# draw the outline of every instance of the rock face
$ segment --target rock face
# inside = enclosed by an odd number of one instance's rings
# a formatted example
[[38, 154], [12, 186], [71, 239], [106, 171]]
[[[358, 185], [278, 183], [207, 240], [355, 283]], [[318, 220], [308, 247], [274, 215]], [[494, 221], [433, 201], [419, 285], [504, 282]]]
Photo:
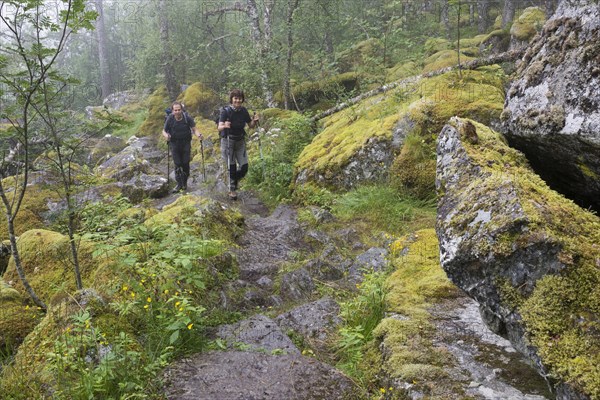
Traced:
[[511, 145], [524, 152], [535, 170], [549, 185], [585, 207], [592, 206], [595, 210], [600, 210], [600, 4], [592, 1], [563, 1], [552, 19], [545, 24], [541, 33], [531, 44], [518, 71], [520, 78], [513, 83], [507, 95], [503, 116], [507, 138]]
[[[557, 383], [557, 398], [596, 398], [600, 393], [598, 385], [600, 355], [586, 356], [587, 352], [598, 355], [600, 344], [597, 327], [600, 315], [597, 285], [600, 279], [600, 221], [597, 216], [581, 209], [549, 188], [529, 168], [523, 154], [505, 145], [501, 137], [482, 125], [474, 123], [478, 140], [476, 144], [467, 141], [463, 134], [468, 122], [454, 117], [438, 136], [436, 185], [440, 196], [436, 229], [439, 239], [441, 264], [450, 279], [479, 303], [482, 315], [492, 330], [508, 338], [516, 348], [530, 358], [544, 376], [551, 375], [569, 384]], [[586, 327], [592, 321], [594, 328]]]

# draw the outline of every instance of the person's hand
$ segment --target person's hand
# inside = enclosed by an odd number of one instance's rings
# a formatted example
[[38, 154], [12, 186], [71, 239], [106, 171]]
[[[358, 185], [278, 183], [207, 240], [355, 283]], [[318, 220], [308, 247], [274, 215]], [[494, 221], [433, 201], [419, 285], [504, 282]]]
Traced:
[[198, 132], [196, 135], [197, 136], [199, 140], [203, 140], [204, 139], [203, 134]]
[[162, 132], [163, 136], [166, 140], [166, 141], [170, 141], [171, 137], [172, 136], [168, 133], [164, 132], [163, 133]]
[[224, 123], [224, 127], [227, 129], [231, 128], [231, 121], [225, 121]]
[[258, 123], [259, 121], [259, 116], [258, 114], [254, 114], [252, 118], [252, 120], [254, 123]]

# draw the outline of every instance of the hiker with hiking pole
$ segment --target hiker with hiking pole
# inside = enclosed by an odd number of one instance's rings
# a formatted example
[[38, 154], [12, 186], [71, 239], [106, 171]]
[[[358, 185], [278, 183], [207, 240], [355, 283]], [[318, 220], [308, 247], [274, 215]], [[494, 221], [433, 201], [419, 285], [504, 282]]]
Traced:
[[248, 172], [248, 160], [245, 139], [246, 133], [244, 129], [247, 123], [250, 129], [254, 128], [259, 121], [258, 114], [251, 117], [247, 109], [242, 106], [245, 99], [243, 91], [239, 89], [235, 89], [230, 92], [230, 105], [222, 108], [219, 116], [218, 129], [221, 139], [221, 152], [223, 160], [227, 163], [229, 183], [229, 198], [233, 200], [237, 199], [237, 190], [239, 182]]
[[190, 172], [191, 148], [192, 133], [196, 135], [202, 142], [203, 136], [196, 128], [194, 119], [183, 110], [183, 105], [179, 102], [174, 102], [171, 107], [171, 114], [166, 118], [162, 134], [168, 142], [175, 167], [175, 173], [177, 185], [173, 191], [175, 193], [187, 190], [187, 183]]

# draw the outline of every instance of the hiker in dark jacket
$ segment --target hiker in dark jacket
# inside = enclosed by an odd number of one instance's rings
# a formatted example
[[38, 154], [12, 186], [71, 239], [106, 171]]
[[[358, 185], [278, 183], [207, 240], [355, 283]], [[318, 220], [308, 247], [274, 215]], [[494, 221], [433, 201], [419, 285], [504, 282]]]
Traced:
[[171, 107], [172, 113], [166, 118], [162, 134], [170, 144], [173, 160], [175, 167], [175, 173], [177, 184], [173, 192], [175, 193], [183, 190], [187, 190], [187, 183], [190, 172], [191, 148], [192, 132], [201, 140], [203, 139], [202, 134], [196, 128], [194, 119], [185, 112], [180, 102], [174, 102]]
[[243, 90], [235, 89], [230, 92], [230, 105], [222, 109], [219, 118], [218, 128], [221, 138], [221, 152], [223, 160], [227, 163], [229, 172], [229, 196], [232, 200], [237, 198], [236, 190], [239, 182], [248, 172], [248, 159], [246, 151], [245, 138], [246, 133], [244, 129], [247, 123], [250, 128], [254, 128], [259, 120], [257, 115], [250, 117], [248, 110], [241, 105], [245, 101]]

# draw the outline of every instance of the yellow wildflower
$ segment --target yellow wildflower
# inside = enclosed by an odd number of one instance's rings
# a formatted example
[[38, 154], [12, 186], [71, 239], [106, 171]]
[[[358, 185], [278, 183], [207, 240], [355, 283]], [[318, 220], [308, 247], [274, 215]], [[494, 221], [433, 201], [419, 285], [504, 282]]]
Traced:
[[193, 323], [189, 323], [187, 326], [188, 330], [191, 330], [193, 326]]
[[147, 300], [148, 303], [151, 303], [152, 301], [151, 297], [148, 297]]

